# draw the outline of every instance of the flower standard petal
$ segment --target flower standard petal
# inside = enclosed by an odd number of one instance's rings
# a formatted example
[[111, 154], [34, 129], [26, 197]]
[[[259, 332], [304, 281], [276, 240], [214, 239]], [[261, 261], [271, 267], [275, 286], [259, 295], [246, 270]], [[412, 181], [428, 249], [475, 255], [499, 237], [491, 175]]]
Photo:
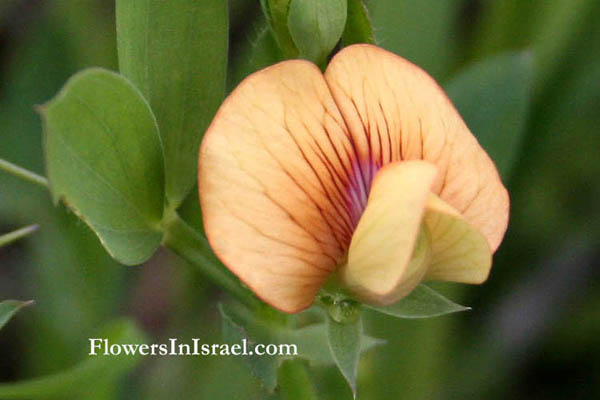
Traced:
[[466, 220], [484, 235], [493, 251], [499, 246], [507, 226], [509, 202], [507, 193], [493, 163], [471, 133], [439, 85], [424, 71], [402, 58], [377, 47], [363, 44], [346, 47], [333, 58], [325, 73], [327, 83], [350, 131], [358, 150], [360, 164], [368, 178], [372, 179], [378, 167], [394, 161], [421, 159], [435, 164], [440, 169], [432, 191], [462, 214]]
[[218, 257], [263, 300], [275, 307], [288, 312], [297, 312], [309, 306], [315, 295], [344, 255], [361, 212], [354, 205], [357, 198], [366, 197], [366, 190], [352, 173], [354, 164], [352, 146], [345, 124], [317, 67], [305, 61], [288, 61], [270, 67], [248, 77], [224, 102], [208, 130], [202, 144], [199, 159], [199, 190], [207, 237]]
[[437, 168], [432, 164], [422, 161], [409, 161], [390, 164], [381, 169], [376, 175], [372, 185], [367, 206], [358, 224], [350, 245], [347, 263], [340, 268], [339, 279], [348, 290], [359, 299], [373, 304], [390, 304], [404, 296], [417, 286], [427, 271], [429, 249], [429, 239], [426, 232], [421, 232], [422, 219], [428, 198], [437, 173]]
[[335, 56], [323, 76], [314, 64], [298, 60], [281, 62], [249, 76], [224, 102], [204, 137], [199, 158], [199, 187], [206, 234], [219, 259], [261, 298], [282, 311], [296, 312], [308, 307], [325, 281], [342, 264], [338, 277], [361, 300], [386, 305], [409, 293], [423, 278], [478, 283], [487, 278], [491, 257], [505, 233], [508, 217], [508, 195], [491, 160], [472, 135], [440, 87], [425, 72], [400, 57], [368, 44], [346, 47]]

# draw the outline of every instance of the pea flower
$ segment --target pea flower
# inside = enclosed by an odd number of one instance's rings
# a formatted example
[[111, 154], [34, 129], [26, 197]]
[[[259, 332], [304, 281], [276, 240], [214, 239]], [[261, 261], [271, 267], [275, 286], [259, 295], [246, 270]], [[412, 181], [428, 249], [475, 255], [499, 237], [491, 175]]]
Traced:
[[388, 305], [404, 297], [425, 279], [478, 284], [488, 279], [492, 255], [501, 242], [508, 223], [509, 198], [494, 164], [477, 142], [442, 89], [428, 74], [403, 58], [371, 45], [348, 46], [333, 57], [324, 74], [313, 64], [302, 60], [287, 60], [250, 75], [227, 97], [206, 133], [199, 153], [199, 186], [206, 236], [220, 260], [264, 301], [285, 312], [298, 312], [310, 306], [319, 290], [330, 280], [359, 301], [377, 305]]

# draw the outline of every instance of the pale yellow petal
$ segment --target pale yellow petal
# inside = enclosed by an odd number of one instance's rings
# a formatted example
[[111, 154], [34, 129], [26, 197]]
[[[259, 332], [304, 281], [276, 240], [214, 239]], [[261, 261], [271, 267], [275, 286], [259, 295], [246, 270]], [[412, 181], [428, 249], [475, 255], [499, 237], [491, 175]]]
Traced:
[[419, 246], [416, 246], [426, 203], [438, 169], [432, 164], [422, 161], [409, 161], [390, 164], [379, 170], [374, 179], [366, 208], [359, 222], [351, 242], [347, 262], [339, 271], [339, 280], [358, 298], [369, 303], [380, 304], [390, 304], [404, 296], [414, 289], [426, 274], [429, 240], [425, 231], [421, 233]]
[[379, 166], [395, 161], [421, 159], [435, 164], [440, 171], [431, 190], [457, 210], [478, 230], [485, 236], [492, 250], [496, 250], [507, 228], [509, 204], [508, 195], [493, 163], [471, 133], [439, 85], [425, 72], [405, 59], [377, 47], [369, 45], [355, 45], [344, 48], [332, 59], [325, 73], [327, 83], [352, 135], [360, 162], [361, 169], [368, 181], [372, 179]]
[[431, 261], [424, 279], [431, 280], [437, 280], [476, 284], [484, 282], [488, 277], [492, 262], [492, 254], [486, 238], [480, 233], [468, 222], [461, 215], [458, 211], [435, 195], [431, 195], [427, 204], [424, 222], [431, 239]]
[[308, 307], [319, 289], [344, 256], [360, 214], [360, 198], [366, 199], [366, 188], [353, 172], [354, 156], [348, 132], [321, 73], [317, 67], [305, 61], [288, 61], [269, 67], [250, 76], [226, 99], [205, 135], [199, 155], [199, 187], [206, 234], [212, 247], [222, 262], [267, 303], [286, 312], [296, 312]]

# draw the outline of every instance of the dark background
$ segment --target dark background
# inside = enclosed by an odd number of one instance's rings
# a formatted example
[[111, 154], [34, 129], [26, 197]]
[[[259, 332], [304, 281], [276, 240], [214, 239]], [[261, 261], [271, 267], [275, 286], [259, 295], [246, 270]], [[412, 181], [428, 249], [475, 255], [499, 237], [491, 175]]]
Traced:
[[[512, 197], [510, 225], [488, 282], [478, 287], [440, 286], [451, 298], [473, 307], [469, 313], [419, 321], [403, 321], [368, 315], [366, 329], [373, 336], [386, 338], [389, 343], [366, 354], [359, 368], [359, 399], [600, 399], [600, 291], [598, 262], [600, 250], [600, 1], [592, 0], [444, 0], [370, 0], [369, 4], [379, 44], [422, 66], [442, 84], [475, 61], [510, 50], [529, 50], [533, 56], [534, 74], [522, 145], [506, 182]], [[208, 342], [220, 342], [220, 319], [215, 304], [224, 296], [173, 255], [163, 251], [142, 267], [123, 267], [111, 260], [92, 233], [61, 206], [54, 208], [46, 191], [0, 172], [0, 232], [4, 233], [34, 222], [42, 227], [34, 236], [0, 250], [0, 299], [35, 299], [36, 304], [22, 312], [0, 332], [0, 381], [25, 379], [61, 371], [86, 357], [88, 339], [108, 320], [121, 316], [133, 316], [154, 342], [171, 337], [199, 337]], [[51, 99], [71, 74], [93, 64], [117, 70], [113, 1], [105, 0], [0, 0], [0, 157], [44, 174], [40, 119], [32, 107]], [[87, 398], [110, 399], [263, 399], [259, 383], [240, 360], [226, 357], [146, 358], [125, 381], [90, 387]], [[262, 17], [257, 0], [230, 0], [232, 82], [250, 39], [255, 36]], [[350, 394], [340, 374], [332, 368], [310, 369], [321, 396], [334, 400]]]

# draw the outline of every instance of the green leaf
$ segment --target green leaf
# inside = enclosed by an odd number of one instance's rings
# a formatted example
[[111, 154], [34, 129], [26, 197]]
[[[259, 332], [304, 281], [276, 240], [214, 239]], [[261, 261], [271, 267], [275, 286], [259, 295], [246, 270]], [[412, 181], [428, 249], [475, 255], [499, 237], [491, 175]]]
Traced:
[[358, 367], [361, 351], [361, 340], [363, 333], [362, 319], [358, 318], [354, 321], [346, 323], [341, 323], [336, 321], [332, 318], [327, 318], [328, 334], [328, 341], [330, 350], [336, 364], [344, 377], [350, 386], [355, 398], [357, 389], [356, 382]]
[[[328, 339], [328, 327], [326, 323], [320, 322], [297, 328], [292, 324], [282, 323], [281, 318], [292, 318], [291, 322], [304, 314], [293, 316], [283, 315], [269, 308], [267, 313], [257, 314], [238, 304], [220, 304], [219, 308], [223, 319], [223, 335], [225, 340], [230, 343], [240, 343], [242, 339], [246, 339], [251, 343], [295, 344], [297, 349], [297, 356], [281, 355], [276, 357], [251, 355], [244, 357], [254, 374], [261, 379], [266, 390], [272, 392], [277, 385], [277, 371], [284, 359], [299, 358], [305, 359], [314, 365], [333, 365], [335, 361], [329, 348]], [[362, 334], [360, 352], [363, 353], [385, 342]], [[323, 314], [319, 309], [318, 316], [322, 318]]]
[[[532, 13], [525, 18], [529, 18], [524, 25], [529, 25], [533, 19], [537, 19], [532, 34], [532, 46], [535, 57], [534, 66], [535, 72], [534, 81], [539, 84], [544, 82], [566, 64], [571, 64], [573, 57], [571, 50], [575, 42], [584, 39], [589, 44], [591, 40], [585, 33], [590, 24], [597, 23], [597, 18], [600, 7], [597, 0], [558, 0], [551, 2], [544, 2], [534, 5], [531, 9]], [[512, 29], [518, 36], [521, 32], [519, 28]]]
[[348, 8], [346, 25], [342, 37], [343, 46], [347, 46], [358, 43], [366, 43], [375, 44], [376, 42], [369, 14], [367, 8], [363, 2], [363, 0], [348, 0], [347, 6]]
[[195, 184], [198, 149], [203, 135], [224, 97], [227, 62], [228, 38], [228, 25], [227, 2], [223, 0], [181, 0], [175, 6], [172, 2], [161, 0], [118, 0], [116, 9], [117, 19], [117, 37], [120, 71], [136, 85], [148, 100], [157, 119], [164, 148], [167, 199], [171, 208], [178, 207]]
[[[88, 398], [90, 393], [90, 387], [97, 387], [100, 383], [116, 379], [128, 373], [143, 358], [139, 354], [133, 355], [124, 354], [104, 356], [100, 351], [97, 356], [89, 356], [79, 364], [65, 371], [52, 375], [20, 382], [0, 384], [0, 398], [5, 399], [59, 398]], [[110, 343], [133, 344], [142, 344], [147, 340], [145, 334], [137, 328], [131, 320], [119, 320], [111, 323], [95, 337], [105, 339]]]
[[374, 29], [377, 34], [377, 40], [382, 47], [409, 60], [424, 69], [436, 79], [444, 78], [449, 71], [453, 70], [460, 54], [459, 42], [456, 30], [457, 23], [460, 19], [463, 6], [463, 1], [431, 1], [368, 0], [368, 7]]
[[288, 27], [288, 16], [291, 0], [261, 0], [261, 5], [268, 24], [272, 32], [277, 44], [283, 55], [287, 59], [298, 58], [298, 50], [290, 34]]
[[252, 73], [283, 60], [283, 55], [271, 31], [264, 20], [261, 20], [256, 22], [252, 28], [255, 33], [244, 39], [243, 43], [240, 47], [236, 57], [230, 63], [230, 67], [228, 79], [228, 90], [231, 91], [246, 77]]
[[515, 53], [511, 52], [489, 58], [481, 62], [471, 65], [461, 72], [445, 86], [448, 94], [471, 130], [495, 162], [502, 176], [506, 179], [509, 175], [513, 164], [517, 160], [531, 101], [533, 75], [532, 58], [528, 52]]
[[146, 261], [159, 246], [162, 235], [160, 228], [164, 202], [164, 185], [162, 148], [155, 119], [147, 103], [135, 87], [124, 78], [112, 72], [96, 68], [80, 72], [70, 79], [58, 95], [41, 109], [44, 122], [47, 173], [54, 201], [63, 200], [96, 233], [111, 256], [124, 264], [133, 265]]
[[597, 21], [600, 3], [596, 0], [556, 0], [549, 2], [533, 2], [523, 1], [519, 2], [503, 1], [489, 2], [483, 7], [477, 30], [473, 36], [478, 40], [473, 43], [474, 54], [478, 58], [488, 55], [495, 54], [506, 49], [512, 49], [531, 48], [535, 57], [535, 87], [538, 89], [562, 67], [573, 62], [573, 45], [579, 40], [585, 40], [587, 48], [594, 40], [584, 32]]
[[2, 329], [11, 318], [19, 311], [23, 308], [32, 304], [33, 304], [33, 301], [26, 302], [13, 300], [8, 300], [0, 302], [0, 329]]
[[396, 317], [410, 319], [429, 318], [457, 312], [470, 310], [469, 307], [462, 306], [453, 302], [427, 286], [421, 284], [407, 296], [394, 304], [387, 306], [375, 306], [366, 305], [364, 306], [376, 311]]
[[288, 27], [293, 40], [300, 52], [300, 57], [311, 61], [317, 64], [322, 65], [339, 40], [344, 30], [346, 24], [347, 12], [347, 0], [331, 0], [327, 1], [317, 0], [292, 0], [290, 5], [288, 17]]
[[34, 232], [38, 229], [38, 225], [30, 225], [7, 234], [1, 235], [0, 238], [0, 248], [29, 235]]

